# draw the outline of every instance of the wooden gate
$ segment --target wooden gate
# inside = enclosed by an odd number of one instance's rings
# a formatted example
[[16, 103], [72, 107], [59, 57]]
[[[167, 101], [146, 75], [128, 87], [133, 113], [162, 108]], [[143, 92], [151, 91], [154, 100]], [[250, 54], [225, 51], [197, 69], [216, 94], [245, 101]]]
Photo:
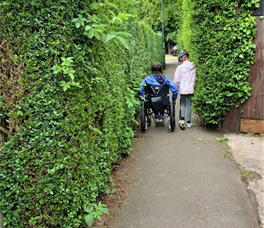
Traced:
[[251, 87], [252, 87], [251, 96], [245, 103], [238, 108], [234, 108], [230, 110], [227, 114], [223, 123], [222, 128], [229, 131], [236, 132], [264, 133], [264, 19], [260, 19], [259, 16], [264, 14], [264, 0], [261, 0], [261, 7], [255, 11], [254, 16], [256, 16], [256, 26], [258, 31], [255, 39], [254, 40], [257, 48], [255, 56], [255, 64], [251, 66], [249, 74], [248, 81]]

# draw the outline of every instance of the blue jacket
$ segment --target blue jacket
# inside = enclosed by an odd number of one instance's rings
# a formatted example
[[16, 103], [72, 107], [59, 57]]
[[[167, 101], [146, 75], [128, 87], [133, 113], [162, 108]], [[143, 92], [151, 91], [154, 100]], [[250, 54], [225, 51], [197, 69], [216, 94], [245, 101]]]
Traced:
[[144, 90], [145, 90], [145, 85], [147, 84], [153, 86], [161, 86], [169, 82], [169, 87], [173, 94], [172, 96], [172, 100], [175, 101], [177, 98], [178, 92], [178, 88], [166, 75], [165, 77], [165, 81], [161, 84], [157, 82], [157, 80], [156, 75], [150, 75], [143, 79], [140, 86], [141, 88], [138, 93], [139, 93], [140, 98], [142, 99]]

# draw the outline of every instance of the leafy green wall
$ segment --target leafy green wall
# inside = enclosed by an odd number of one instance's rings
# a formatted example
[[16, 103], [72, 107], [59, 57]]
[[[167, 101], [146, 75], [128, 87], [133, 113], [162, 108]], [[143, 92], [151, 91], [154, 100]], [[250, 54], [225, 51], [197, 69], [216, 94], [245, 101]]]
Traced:
[[244, 102], [251, 94], [251, 88], [247, 81], [250, 66], [254, 63], [254, 56], [256, 48], [253, 40], [256, 35], [255, 20], [251, 15], [255, 7], [259, 7], [259, 0], [242, 0], [235, 2], [228, 0], [214, 0], [210, 1], [200, 0], [196, 1], [188, 0], [183, 0], [183, 12], [184, 16], [183, 29], [183, 40], [184, 48], [190, 52], [190, 59], [195, 63], [197, 70], [197, 79], [195, 85], [195, 95], [193, 100], [194, 110], [202, 119], [205, 125], [216, 125], [220, 123], [224, 120], [226, 112], [233, 107], [237, 107]]
[[2, 121], [7, 121], [5, 129], [1, 128], [6, 134], [1, 136], [0, 167], [0, 206], [5, 216], [4, 223], [5, 227], [80, 227], [84, 222], [85, 212], [83, 207], [95, 203], [98, 196], [110, 191], [110, 172], [123, 153], [129, 153], [133, 133], [131, 126], [138, 107], [138, 101], [135, 94], [141, 79], [150, 73], [151, 64], [156, 61], [162, 62], [162, 41], [161, 36], [153, 32], [150, 27], [138, 21], [136, 16], [137, 8], [134, 1], [93, 1], [72, 0], [41, 1], [37, 0], [29, 1], [9, 0], [0, 2], [0, 72], [1, 92], [0, 109]]
[[[181, 26], [182, 16], [182, 0], [167, 0], [163, 2], [164, 25], [164, 33], [166, 41], [167, 44], [174, 45], [176, 41], [176, 35], [177, 35], [179, 31], [178, 31]], [[162, 31], [162, 26], [161, 1], [159, 0], [140, 0], [139, 3], [139, 18], [144, 21], [150, 25], [155, 32]]]
[[184, 0], [183, 3], [182, 8], [184, 17], [182, 24], [182, 41], [184, 48], [184, 49], [188, 50], [189, 55], [191, 60], [196, 63], [197, 61], [197, 53], [195, 45], [193, 43], [193, 34], [195, 26], [194, 25], [194, 18], [195, 8], [194, 10], [195, 4], [193, 0]]

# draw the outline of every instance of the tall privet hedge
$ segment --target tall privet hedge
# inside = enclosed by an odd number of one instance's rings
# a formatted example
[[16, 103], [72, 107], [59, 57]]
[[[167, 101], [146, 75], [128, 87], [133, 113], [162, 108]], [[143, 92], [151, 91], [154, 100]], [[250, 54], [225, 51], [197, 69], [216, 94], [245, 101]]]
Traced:
[[194, 15], [195, 11], [194, 8], [195, 4], [193, 0], [183, 0], [182, 10], [184, 15], [182, 23], [182, 42], [184, 46], [184, 49], [188, 50], [189, 55], [191, 60], [196, 63], [197, 61], [197, 54], [195, 46], [193, 43], [194, 23]]
[[150, 65], [152, 65], [153, 61], [151, 60], [155, 59], [162, 64], [163, 64], [163, 53], [161, 48], [160, 50], [160, 46], [162, 46], [162, 40], [160, 35], [158, 36], [153, 37], [153, 31], [149, 25], [143, 22], [142, 22], [144, 30], [144, 35], [146, 39], [146, 43], [145, 47], [146, 49], [146, 58], [145, 71], [149, 71], [150, 69]]
[[[259, 0], [241, 0], [236, 2], [229, 0], [214, 0], [210, 1], [200, 0], [196, 1], [188, 0], [184, 0], [183, 7], [185, 16], [183, 18], [189, 19], [184, 21], [183, 32], [184, 36], [188, 36], [188, 39], [183, 39], [184, 46], [191, 54], [190, 58], [195, 64], [197, 68], [197, 80], [195, 86], [195, 95], [193, 100], [195, 112], [201, 115], [205, 125], [215, 125], [223, 121], [226, 113], [233, 107], [239, 107], [251, 94], [251, 88], [247, 81], [250, 66], [254, 63], [254, 56], [256, 48], [253, 40], [256, 35], [255, 20], [251, 15], [255, 7], [259, 7]], [[188, 4], [191, 8], [187, 8]]]
[[[4, 223], [7, 227], [80, 227], [84, 222], [85, 213], [83, 206], [96, 202], [97, 197], [101, 194], [109, 192], [110, 171], [123, 153], [129, 153], [133, 132], [131, 127], [138, 104], [135, 94], [141, 79], [149, 73], [151, 64], [162, 59], [161, 37], [153, 32], [149, 27], [138, 22], [136, 16], [135, 1], [89, 1], [77, 0], [45, 1], [35, 0], [29, 1], [9, 0], [0, 2], [0, 74], [1, 92], [0, 109], [2, 121], [6, 121], [6, 127], [1, 127], [1, 131], [5, 133], [5, 138], [1, 133], [0, 170], [0, 207], [5, 216]], [[113, 37], [118, 34], [129, 35], [125, 41], [122, 37], [109, 39], [107, 43], [100, 40], [108, 33]], [[129, 50], [123, 46], [130, 46]], [[109, 26], [105, 29], [108, 22]]]

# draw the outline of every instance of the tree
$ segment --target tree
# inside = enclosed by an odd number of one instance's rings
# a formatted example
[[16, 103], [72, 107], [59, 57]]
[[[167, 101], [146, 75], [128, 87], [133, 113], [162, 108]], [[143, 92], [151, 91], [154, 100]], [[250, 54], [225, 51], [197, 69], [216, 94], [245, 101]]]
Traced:
[[[171, 45], [176, 43], [177, 39], [176, 37], [180, 30], [182, 19], [182, 0], [164, 0], [163, 4], [164, 10], [164, 29], [165, 37], [167, 41], [166, 45], [171, 44]], [[161, 0], [140, 0], [140, 7], [139, 7], [141, 10], [139, 14], [140, 19], [143, 20], [149, 24], [155, 32], [158, 32], [162, 30], [162, 25], [161, 4]]]

